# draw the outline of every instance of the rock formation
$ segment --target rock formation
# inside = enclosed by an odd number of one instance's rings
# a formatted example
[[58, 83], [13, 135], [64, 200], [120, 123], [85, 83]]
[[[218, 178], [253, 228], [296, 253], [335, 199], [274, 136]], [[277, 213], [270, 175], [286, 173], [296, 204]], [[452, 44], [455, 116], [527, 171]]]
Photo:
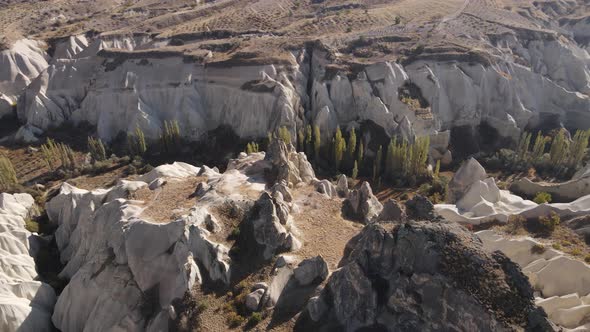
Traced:
[[564, 328], [576, 330], [584, 330], [590, 328], [586, 318], [590, 313], [590, 266], [563, 253], [552, 248], [547, 248], [532, 238], [526, 237], [506, 238], [490, 230], [475, 233], [482, 241], [485, 248], [491, 252], [498, 250], [502, 252], [521, 267], [523, 272], [528, 278], [532, 286], [537, 292], [535, 301], [538, 306], [544, 308], [552, 322]]
[[33, 40], [25, 39], [15, 42], [9, 49], [0, 51], [0, 91], [0, 118], [10, 114], [13, 110], [22, 91], [46, 69], [48, 65], [48, 55], [44, 52], [45, 43]]
[[571, 180], [560, 183], [555, 183], [533, 182], [526, 178], [522, 178], [512, 184], [510, 190], [517, 194], [526, 196], [533, 197], [540, 192], [546, 192], [552, 195], [553, 200], [566, 202], [575, 200], [583, 196], [590, 195], [590, 166], [589, 164], [575, 173]]
[[267, 260], [271, 258], [279, 252], [297, 249], [301, 245], [290, 230], [293, 226], [289, 216], [290, 209], [282, 199], [282, 194], [272, 195], [264, 192], [254, 206], [250, 216], [243, 227], [246, 234], [249, 247], [259, 247], [262, 257]]
[[368, 182], [362, 182], [360, 189], [353, 190], [349, 193], [348, 197], [344, 202], [344, 206], [345, 212], [350, 218], [361, 221], [364, 223], [369, 223], [376, 220], [383, 209], [382, 205], [377, 198], [373, 195], [371, 187]]
[[25, 331], [51, 331], [51, 316], [56, 299], [56, 294], [52, 287], [45, 283], [39, 281], [34, 259], [38, 252], [40, 239], [25, 229], [25, 219], [29, 217], [33, 210], [35, 203], [33, 197], [27, 194], [18, 194], [10, 195], [3, 192], [0, 196], [0, 264], [1, 268], [0, 275], [0, 330], [8, 332]]
[[464, 186], [453, 186], [457, 200], [456, 204], [436, 204], [435, 209], [436, 213], [447, 220], [471, 224], [479, 224], [492, 221], [507, 222], [509, 217], [513, 215], [521, 215], [528, 219], [537, 218], [541, 216], [548, 216], [552, 211], [563, 217], [575, 217], [585, 215], [590, 212], [590, 195], [583, 196], [570, 203], [538, 204], [515, 195], [506, 190], [499, 190], [494, 178], [486, 178], [482, 180], [481, 166], [473, 158], [463, 164], [455, 177], [460, 177], [459, 181], [454, 179], [450, 183], [456, 183], [468, 184]]
[[309, 301], [308, 308], [309, 318], [300, 317], [300, 326], [312, 329], [331, 328], [346, 331], [355, 331], [363, 328], [387, 331], [412, 330], [517, 330], [521, 329], [545, 331], [551, 330], [551, 325], [542, 310], [535, 306], [532, 289], [517, 266], [500, 253], [488, 254], [476, 237], [456, 224], [450, 223], [411, 222], [400, 226], [377, 224], [369, 225], [349, 243], [339, 269], [332, 274], [319, 297]]
[[272, 173], [276, 180], [272, 182], [279, 182], [284, 181], [288, 184], [295, 185], [301, 182], [309, 183], [311, 181], [316, 178], [312, 167], [304, 153], [297, 153], [294, 148], [289, 142], [288, 144], [279, 139], [274, 139], [270, 145], [268, 150], [265, 155], [265, 161], [269, 161], [272, 166]]

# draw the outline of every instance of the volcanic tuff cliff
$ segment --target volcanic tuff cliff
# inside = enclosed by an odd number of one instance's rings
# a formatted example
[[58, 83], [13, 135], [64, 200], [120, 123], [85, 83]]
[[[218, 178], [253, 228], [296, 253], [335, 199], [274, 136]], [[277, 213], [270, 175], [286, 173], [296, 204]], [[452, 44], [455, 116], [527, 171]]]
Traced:
[[[157, 138], [165, 120], [178, 119], [185, 136], [195, 139], [221, 125], [229, 125], [240, 137], [260, 137], [282, 125], [294, 130], [304, 124], [313, 123], [328, 131], [370, 120], [384, 128], [387, 134], [409, 137], [416, 135], [434, 135], [433, 145], [443, 152], [450, 142], [447, 130], [463, 126], [474, 128], [483, 123], [495, 128], [500, 136], [514, 138], [525, 128], [563, 125], [569, 128], [587, 128], [590, 124], [590, 57], [588, 53], [588, 4], [584, 1], [539, 1], [532, 4], [519, 1], [493, 1], [477, 0], [417, 3], [413, 1], [362, 1], [307, 3], [261, 0], [252, 2], [222, 1], [174, 9], [179, 2], [168, 2], [168, 12], [143, 0], [125, 9], [113, 5], [111, 19], [100, 13], [82, 17], [78, 11], [69, 14], [81, 23], [54, 30], [31, 23], [33, 38], [47, 39], [48, 51], [37, 46], [42, 42], [21, 40], [0, 54], [2, 61], [10, 64], [0, 68], [3, 115], [10, 112], [10, 105], [18, 100], [17, 115], [28, 131], [43, 130], [67, 122], [90, 122], [103, 139], [111, 140], [120, 132], [142, 127], [148, 137]], [[93, 23], [101, 22], [102, 31], [85, 32]], [[25, 5], [19, 4], [0, 9], [5, 13]], [[148, 18], [140, 21], [137, 12]], [[253, 15], [260, 19], [246, 22]]]

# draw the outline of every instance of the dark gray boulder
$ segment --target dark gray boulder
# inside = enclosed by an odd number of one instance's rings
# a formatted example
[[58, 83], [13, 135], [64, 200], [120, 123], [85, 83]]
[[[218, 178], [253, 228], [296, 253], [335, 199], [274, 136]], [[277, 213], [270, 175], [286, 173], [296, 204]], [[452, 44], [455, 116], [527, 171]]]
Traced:
[[401, 225], [373, 223], [365, 227], [347, 246], [339, 269], [332, 274], [319, 296], [310, 300], [306, 314], [301, 315], [296, 325], [296, 330], [325, 330], [356, 331], [360, 329], [384, 331], [511, 331], [515, 330], [550, 331], [554, 329], [543, 310], [534, 304], [533, 290], [520, 269], [500, 252], [487, 253], [478, 238], [457, 224], [441, 221], [436, 223], [412, 221]]

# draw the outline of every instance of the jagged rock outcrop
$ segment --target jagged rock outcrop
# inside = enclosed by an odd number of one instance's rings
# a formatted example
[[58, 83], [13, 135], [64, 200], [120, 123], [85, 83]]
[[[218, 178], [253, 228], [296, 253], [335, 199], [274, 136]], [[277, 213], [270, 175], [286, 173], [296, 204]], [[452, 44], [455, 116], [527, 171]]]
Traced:
[[312, 258], [306, 259], [299, 263], [299, 264], [293, 271], [295, 280], [302, 286], [306, 286], [311, 284], [316, 281], [324, 281], [328, 276], [329, 270], [326, 262], [322, 256], [317, 256]]
[[337, 189], [335, 185], [333, 183], [326, 179], [316, 182], [315, 187], [316, 187], [316, 191], [327, 196], [327, 197], [332, 198], [338, 197]]
[[0, 200], [0, 330], [8, 332], [25, 331], [51, 331], [51, 316], [56, 300], [56, 293], [50, 285], [39, 281], [34, 259], [38, 252], [40, 239], [25, 229], [25, 219], [34, 213], [34, 198], [27, 194], [11, 194], [1, 193]]
[[342, 197], [346, 198], [347, 197], [349, 193], [348, 182], [346, 175], [342, 174], [338, 177], [336, 188], [339, 196]]
[[340, 268], [332, 274], [319, 297], [309, 302], [308, 307], [309, 316], [300, 318], [300, 326], [312, 329], [332, 328], [344, 331], [355, 331], [363, 328], [387, 331], [412, 330], [469, 330], [490, 331], [527, 329], [551, 332], [552, 328], [543, 311], [534, 304], [533, 289], [517, 266], [500, 253], [486, 253], [479, 239], [455, 223], [410, 222], [399, 226], [388, 224], [370, 224], [348, 244]]
[[348, 197], [344, 202], [344, 206], [345, 212], [350, 218], [362, 221], [364, 223], [369, 223], [377, 219], [383, 208], [382, 204], [379, 201], [375, 195], [374, 197], [370, 184], [364, 181], [359, 189], [353, 190], [349, 193]]
[[294, 148], [290, 143], [288, 144], [279, 139], [274, 139], [271, 143], [265, 155], [265, 160], [270, 162], [272, 166], [272, 170], [273, 176], [277, 179], [273, 182], [279, 182], [284, 181], [288, 184], [295, 185], [302, 182], [308, 183], [315, 179], [315, 174], [312, 167], [304, 153], [297, 153]]
[[487, 178], [487, 174], [484, 168], [473, 157], [464, 162], [454, 175], [448, 185], [449, 199], [451, 202], [455, 202], [463, 197], [468, 188], [475, 182], [484, 180]]
[[399, 202], [394, 199], [390, 199], [383, 205], [383, 209], [379, 215], [378, 221], [397, 222], [402, 222], [406, 221], [407, 217], [405, 209]]
[[406, 212], [409, 217], [418, 220], [431, 220], [435, 218], [434, 210], [434, 206], [432, 202], [428, 198], [421, 195], [416, 195], [411, 199], [405, 202]]
[[277, 253], [296, 249], [300, 246], [299, 242], [290, 230], [293, 226], [293, 223], [289, 216], [290, 207], [282, 200], [282, 195], [276, 191], [280, 196], [274, 195], [264, 192], [256, 202], [248, 218], [245, 222], [244, 229], [249, 246], [258, 247], [261, 254], [265, 260], [269, 260]]
[[[213, 188], [206, 193], [201, 203], [192, 208], [187, 215], [165, 222], [153, 222], [143, 216], [143, 202], [130, 200], [129, 195], [141, 189], [147, 191], [148, 183], [141, 181], [122, 181], [115, 187], [90, 191], [79, 189], [64, 183], [57, 195], [46, 204], [49, 219], [58, 226], [55, 237], [62, 261], [66, 264], [59, 276], [71, 279], [56, 303], [52, 319], [56, 327], [64, 331], [97, 330], [114, 329], [159, 331], [167, 329], [169, 319], [173, 319], [174, 313], [170, 308], [173, 301], [180, 298], [196, 283], [206, 281], [227, 285], [230, 279], [230, 267], [229, 248], [212, 240], [211, 234], [221, 231], [222, 227], [213, 215], [208, 212], [209, 205], [219, 201], [217, 189], [223, 190], [223, 175], [211, 171]], [[163, 177], [168, 181], [178, 181], [201, 173], [201, 169], [182, 163], [175, 163], [157, 168], [140, 178], [155, 181]], [[231, 179], [237, 176], [232, 173], [224, 176]]]
[[585, 330], [590, 328], [587, 318], [590, 313], [590, 266], [553, 248], [548, 247], [529, 237], [505, 237], [491, 230], [487, 230], [476, 233], [483, 243], [484, 247], [491, 252], [497, 250], [502, 252], [521, 267], [523, 272], [528, 278], [534, 289], [538, 291], [535, 301], [538, 306], [544, 308], [552, 322], [564, 328], [576, 330]]

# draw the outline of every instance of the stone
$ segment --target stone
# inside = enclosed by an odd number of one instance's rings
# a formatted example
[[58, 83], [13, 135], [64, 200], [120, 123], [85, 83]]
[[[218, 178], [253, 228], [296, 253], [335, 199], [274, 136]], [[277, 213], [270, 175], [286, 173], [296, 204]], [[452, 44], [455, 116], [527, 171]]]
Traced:
[[369, 182], [362, 182], [360, 189], [352, 190], [344, 202], [347, 213], [353, 219], [362, 221], [364, 223], [369, 223], [376, 220], [383, 209], [382, 205], [377, 198], [373, 194]]
[[465, 193], [473, 183], [487, 179], [487, 174], [485, 170], [474, 158], [471, 158], [464, 162], [456, 173], [455, 173], [448, 186], [449, 196], [450, 201], [453, 202], [457, 201], [462, 198]]
[[300, 285], [304, 286], [312, 284], [313, 282], [320, 281], [320, 282], [326, 279], [329, 273], [327, 264], [321, 255], [315, 257], [306, 259], [299, 263], [297, 267], [294, 271], [294, 277]]
[[271, 188], [271, 193], [279, 192], [282, 196], [285, 202], [292, 202], [293, 198], [293, 197], [288, 186], [287, 182], [283, 180], [274, 184]]
[[162, 187], [163, 186], [167, 183], [163, 178], [158, 178], [149, 183], [148, 188], [151, 190], [155, 190]]
[[199, 197], [201, 197], [205, 195], [210, 189], [210, 186], [205, 182], [199, 182], [199, 183], [196, 188], [194, 194], [195, 195]]
[[288, 212], [288, 208], [282, 200], [271, 197], [269, 193], [264, 192], [256, 202], [254, 206], [252, 215], [246, 221], [247, 228], [248, 232], [247, 236], [253, 247], [261, 251], [263, 257], [267, 260], [271, 259], [274, 254], [280, 251], [293, 249], [297, 244], [292, 235], [286, 228], [290, 223]]
[[377, 219], [379, 221], [402, 222], [406, 220], [407, 216], [404, 208], [399, 202], [394, 199], [390, 199], [383, 205], [383, 209]]
[[38, 276], [34, 259], [39, 251], [39, 239], [25, 229], [25, 218], [34, 213], [34, 198], [27, 194], [16, 194], [10, 195], [3, 192], [0, 196], [0, 264], [2, 268], [0, 272], [0, 331], [51, 331], [51, 316], [56, 300], [56, 294], [51, 286], [43, 282], [37, 281]]
[[251, 286], [251, 291], [253, 291], [261, 289], [265, 290], [268, 289], [268, 286], [266, 282], [257, 282]]
[[348, 195], [349, 190], [348, 185], [348, 180], [346, 176], [347, 175], [341, 174], [338, 178], [337, 184], [336, 186], [337, 192], [340, 197], [347, 197]]
[[310, 298], [307, 305], [307, 310], [309, 314], [311, 319], [316, 322], [320, 320], [328, 310], [329, 309], [328, 307], [322, 298], [318, 296], [317, 296]]
[[258, 310], [260, 305], [260, 303], [266, 290], [264, 289], [258, 289], [246, 295], [245, 300], [246, 307], [249, 311], [253, 312]]
[[[551, 321], [566, 329], [582, 329], [586, 322], [588, 304], [590, 302], [587, 296], [588, 292], [590, 276], [590, 266], [581, 261], [577, 260], [562, 252], [547, 246], [530, 237], [520, 236], [516, 237], [512, 236], [508, 237], [492, 230], [486, 230], [475, 233], [481, 240], [485, 249], [491, 252], [497, 252], [505, 255], [503, 263], [511, 267], [513, 271], [521, 269], [534, 289], [538, 291], [536, 297], [536, 304], [544, 309]], [[540, 246], [545, 246], [545, 250], [533, 250]], [[524, 280], [519, 283], [528, 282]]]
[[315, 322], [314, 329], [319, 330], [337, 324], [343, 332], [376, 327], [383, 331], [397, 331], [409, 329], [415, 331], [440, 330], [503, 330], [522, 329], [552, 331], [552, 326], [542, 310], [535, 305], [532, 287], [517, 266], [500, 253], [491, 254], [486, 251], [477, 237], [457, 224], [443, 221], [437, 223], [411, 221], [400, 225], [372, 223], [368, 225], [347, 244], [340, 268], [329, 277], [325, 286], [317, 298], [311, 298], [306, 308], [310, 318]]
[[570, 202], [584, 196], [590, 195], [590, 164], [579, 170], [569, 181], [557, 183], [534, 182], [526, 178], [522, 178], [512, 183], [510, 187], [511, 191], [519, 195], [527, 197], [533, 197], [540, 192], [546, 192], [551, 194], [553, 201], [557, 201]]
[[334, 198], [338, 196], [336, 187], [328, 180], [323, 179], [325, 180], [319, 181], [317, 182], [315, 186], [316, 187], [316, 191], [324, 195], [329, 198]]
[[435, 218], [434, 210], [434, 206], [432, 202], [427, 198], [421, 195], [417, 194], [411, 199], [406, 202], [406, 211], [409, 217], [418, 220], [431, 220]]
[[316, 178], [312, 167], [304, 153], [297, 153], [294, 148], [290, 143], [288, 144], [279, 139], [274, 139], [271, 143], [265, 156], [265, 160], [271, 163], [272, 167], [272, 173], [275, 179], [275, 183], [283, 181], [287, 184], [297, 185], [302, 182], [309, 183]]

